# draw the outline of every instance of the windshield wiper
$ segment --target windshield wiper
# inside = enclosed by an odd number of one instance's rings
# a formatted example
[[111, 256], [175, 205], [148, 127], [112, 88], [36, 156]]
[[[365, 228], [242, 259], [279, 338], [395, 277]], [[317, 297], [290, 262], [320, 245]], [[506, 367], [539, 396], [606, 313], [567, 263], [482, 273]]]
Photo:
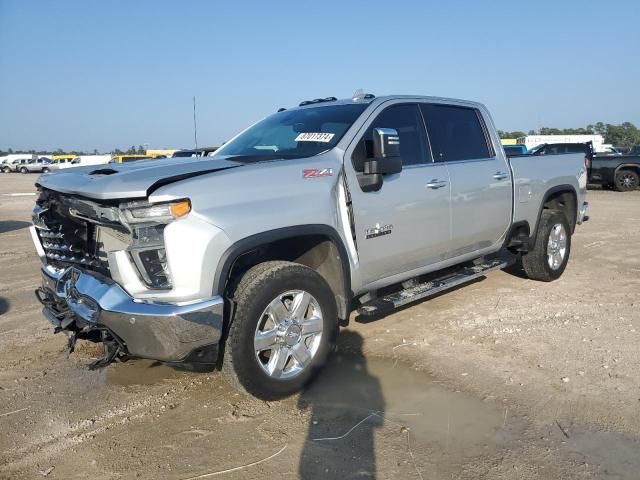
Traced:
[[242, 163], [250, 163], [268, 160], [285, 159], [301, 158], [301, 155], [294, 155], [278, 154], [274, 152], [270, 154], [246, 155], [231, 155], [227, 157], [229, 161], [234, 161]]

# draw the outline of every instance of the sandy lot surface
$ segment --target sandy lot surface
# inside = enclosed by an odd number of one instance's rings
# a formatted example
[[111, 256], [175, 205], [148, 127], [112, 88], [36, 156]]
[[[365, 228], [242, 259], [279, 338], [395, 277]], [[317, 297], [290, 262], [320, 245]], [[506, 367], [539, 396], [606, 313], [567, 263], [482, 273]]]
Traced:
[[42, 317], [32, 292], [39, 284], [38, 264], [27, 228], [34, 197], [6, 195], [33, 192], [34, 175], [0, 174], [0, 478], [186, 479], [205, 478], [256, 479], [260, 478], [547, 479], [636, 479], [640, 474], [640, 265], [640, 192], [624, 194], [605, 191], [590, 191], [591, 220], [576, 231], [570, 264], [561, 280], [547, 284], [533, 282], [505, 272], [493, 273], [483, 280], [369, 323], [352, 322], [343, 332], [330, 366], [303, 395], [280, 402], [265, 403], [235, 392], [215, 373], [182, 372], [152, 362], [132, 361], [95, 372], [86, 367], [99, 353], [93, 345], [82, 344], [71, 357], [64, 352], [65, 342]]

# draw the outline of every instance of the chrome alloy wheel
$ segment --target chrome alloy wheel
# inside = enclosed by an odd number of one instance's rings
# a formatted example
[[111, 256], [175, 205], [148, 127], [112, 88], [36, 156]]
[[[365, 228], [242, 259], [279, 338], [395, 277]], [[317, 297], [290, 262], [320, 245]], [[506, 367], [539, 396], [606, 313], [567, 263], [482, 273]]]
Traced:
[[293, 378], [309, 367], [320, 346], [323, 329], [323, 317], [318, 301], [309, 293], [302, 290], [292, 290], [283, 293], [271, 301], [262, 314], [256, 329], [254, 339], [254, 348], [258, 363], [266, 374], [273, 378], [282, 379]]
[[558, 270], [564, 261], [567, 250], [567, 235], [564, 227], [561, 223], [557, 223], [552, 228], [549, 235], [547, 246], [547, 259], [549, 267], [553, 270]]

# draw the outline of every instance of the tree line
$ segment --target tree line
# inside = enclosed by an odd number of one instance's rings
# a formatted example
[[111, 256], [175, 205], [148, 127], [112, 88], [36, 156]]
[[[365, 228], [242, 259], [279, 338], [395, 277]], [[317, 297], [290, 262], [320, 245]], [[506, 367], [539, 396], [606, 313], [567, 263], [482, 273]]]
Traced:
[[501, 138], [519, 138], [528, 135], [586, 135], [599, 134], [603, 136], [605, 143], [610, 144], [617, 147], [630, 148], [636, 145], [640, 144], [640, 129], [630, 122], [625, 122], [619, 125], [607, 124], [600, 122], [581, 128], [567, 128], [563, 129], [544, 127], [539, 129], [538, 131], [530, 130], [526, 133], [522, 131], [507, 131], [497, 130]]
[[[38, 150], [30, 149], [32, 150], [24, 150], [8, 148], [6, 151], [0, 149], [0, 156], [11, 154], [24, 154], [47, 155], [98, 155], [102, 153], [95, 149], [91, 151], [86, 151], [76, 150], [66, 151], [60, 148], [52, 151]], [[129, 154], [145, 154], [146, 151], [142, 145], [137, 147], [133, 146], [126, 150], [115, 148], [109, 152], [104, 153], [106, 154], [118, 155]]]

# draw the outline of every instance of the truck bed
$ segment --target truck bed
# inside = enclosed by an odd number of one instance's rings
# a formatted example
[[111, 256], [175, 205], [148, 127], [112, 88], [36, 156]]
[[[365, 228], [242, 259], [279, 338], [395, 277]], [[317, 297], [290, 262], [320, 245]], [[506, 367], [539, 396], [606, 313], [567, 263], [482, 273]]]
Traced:
[[539, 155], [539, 156], [527, 154], [508, 156], [513, 174], [514, 184], [514, 196], [513, 223], [528, 221], [531, 232], [535, 231], [541, 207], [550, 193], [562, 186], [570, 185], [576, 193], [576, 201], [578, 216], [575, 223], [582, 223], [580, 212], [585, 201], [587, 181], [587, 170], [585, 166], [585, 155], [581, 153], [566, 153], [564, 154]]

